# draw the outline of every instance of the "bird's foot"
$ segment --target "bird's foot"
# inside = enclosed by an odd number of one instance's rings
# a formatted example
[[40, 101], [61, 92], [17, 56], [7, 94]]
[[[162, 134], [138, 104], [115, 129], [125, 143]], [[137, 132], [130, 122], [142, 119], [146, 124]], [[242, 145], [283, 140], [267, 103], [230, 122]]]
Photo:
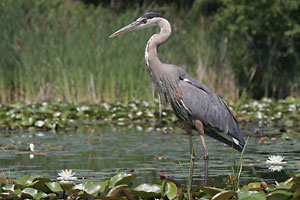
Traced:
[[194, 161], [195, 159], [195, 155], [191, 154], [190, 156], [190, 160]]
[[203, 158], [205, 160], [209, 160], [209, 158], [208, 154], [205, 154]]

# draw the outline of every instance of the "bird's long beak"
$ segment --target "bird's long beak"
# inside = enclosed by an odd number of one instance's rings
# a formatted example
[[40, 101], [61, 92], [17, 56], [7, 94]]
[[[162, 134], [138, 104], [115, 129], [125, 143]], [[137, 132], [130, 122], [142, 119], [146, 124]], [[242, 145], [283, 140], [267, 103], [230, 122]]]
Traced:
[[122, 28], [109, 36], [110, 38], [115, 37], [127, 32], [132, 31], [137, 29], [140, 24], [140, 22], [136, 21], [134, 21], [134, 22]]

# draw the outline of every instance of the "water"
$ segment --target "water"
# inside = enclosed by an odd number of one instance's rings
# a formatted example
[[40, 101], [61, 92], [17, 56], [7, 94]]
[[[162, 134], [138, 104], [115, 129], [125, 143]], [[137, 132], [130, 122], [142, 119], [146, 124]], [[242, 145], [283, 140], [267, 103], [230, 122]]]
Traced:
[[[139, 131], [135, 129], [117, 129], [113, 127], [107, 126], [91, 129], [83, 127], [74, 131], [53, 133], [55, 132], [13, 132], [1, 134], [0, 147], [0, 161], [2, 173], [2, 177], [18, 178], [26, 174], [36, 174], [55, 179], [59, 171], [63, 169], [73, 169], [76, 173], [77, 177], [91, 181], [100, 181], [108, 179], [119, 170], [127, 172], [133, 170], [140, 175], [136, 182], [141, 182], [158, 183], [160, 174], [164, 174], [171, 175], [174, 180], [185, 183], [188, 176], [189, 158], [188, 138], [180, 129], [171, 134], [166, 134], [159, 132], [151, 132]], [[246, 152], [244, 156], [242, 177], [241, 180], [245, 182], [265, 180], [269, 181], [288, 178], [291, 171], [300, 173], [300, 163], [299, 157], [300, 149], [299, 140], [287, 140], [277, 139], [280, 133], [275, 129], [263, 131], [268, 137], [264, 138], [262, 134], [251, 134], [251, 138]], [[210, 181], [216, 179], [224, 183], [229, 173], [232, 174], [231, 168], [233, 164], [231, 148], [220, 143], [206, 136], [206, 141], [210, 157], [209, 164], [209, 177]], [[195, 135], [193, 139], [197, 158], [195, 167], [194, 178], [196, 186], [198, 181], [203, 179], [204, 166], [202, 158], [203, 154], [200, 137]], [[265, 162], [269, 155], [283, 155], [287, 164], [282, 172], [270, 172]], [[33, 154], [28, 150], [30, 142], [35, 145], [35, 153]], [[246, 134], [253, 133], [256, 128], [250, 125], [247, 128]], [[270, 143], [264, 145], [264, 140]], [[236, 153], [236, 157], [239, 158], [239, 153]]]

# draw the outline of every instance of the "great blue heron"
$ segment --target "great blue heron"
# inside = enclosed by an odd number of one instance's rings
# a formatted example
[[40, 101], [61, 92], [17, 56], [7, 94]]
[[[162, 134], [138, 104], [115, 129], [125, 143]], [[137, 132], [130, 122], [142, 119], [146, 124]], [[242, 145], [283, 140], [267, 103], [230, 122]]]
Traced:
[[[146, 13], [135, 21], [112, 34], [110, 37], [114, 37], [122, 34], [126, 32], [153, 26], [160, 26], [160, 33], [153, 35], [148, 41], [145, 51], [145, 58], [148, 71], [153, 84], [157, 87], [160, 99], [163, 98], [171, 105], [177, 117], [184, 122], [184, 128], [189, 136], [190, 155], [192, 162], [189, 176], [192, 178], [193, 173], [195, 156], [192, 141], [192, 130], [197, 130], [200, 134], [204, 151], [205, 169], [205, 185], [206, 185], [208, 170], [208, 154], [205, 142], [204, 135], [205, 134], [213, 138], [230, 146], [239, 151], [243, 149], [245, 142], [242, 131], [239, 127], [238, 123], [232, 112], [225, 102], [209, 88], [189, 75], [181, 68], [174, 65], [162, 63], [159, 59], [157, 53], [158, 46], [162, 44], [168, 40], [171, 34], [171, 26], [167, 19], [160, 15], [155, 13]], [[192, 182], [190, 179], [189, 188], [191, 188]]]

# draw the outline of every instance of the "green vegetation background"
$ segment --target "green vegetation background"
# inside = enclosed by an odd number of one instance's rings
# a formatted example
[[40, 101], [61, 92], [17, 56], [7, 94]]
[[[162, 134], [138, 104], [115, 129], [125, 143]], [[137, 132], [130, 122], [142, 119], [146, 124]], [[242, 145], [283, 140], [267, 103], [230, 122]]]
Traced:
[[110, 34], [131, 22], [147, 11], [154, 11], [163, 15], [172, 23], [173, 34], [168, 43], [160, 47], [159, 56], [164, 62], [178, 65], [213, 89], [220, 95], [233, 100], [240, 98], [260, 98], [264, 96], [279, 98], [283, 98], [290, 95], [299, 97], [300, 91], [300, 65], [299, 61], [300, 33], [300, 1], [269, 1], [198, 0], [184, 1], [124, 1], [98, 1], [54, 0], [50, 1], [26, 0], [1, 0], [0, 5], [0, 103], [15, 101], [54, 101], [61, 100], [70, 102], [85, 101], [93, 102], [138, 99], [152, 99], [151, 85], [144, 63], [144, 50], [147, 40], [158, 28], [149, 29], [126, 34], [121, 37], [109, 39]]

